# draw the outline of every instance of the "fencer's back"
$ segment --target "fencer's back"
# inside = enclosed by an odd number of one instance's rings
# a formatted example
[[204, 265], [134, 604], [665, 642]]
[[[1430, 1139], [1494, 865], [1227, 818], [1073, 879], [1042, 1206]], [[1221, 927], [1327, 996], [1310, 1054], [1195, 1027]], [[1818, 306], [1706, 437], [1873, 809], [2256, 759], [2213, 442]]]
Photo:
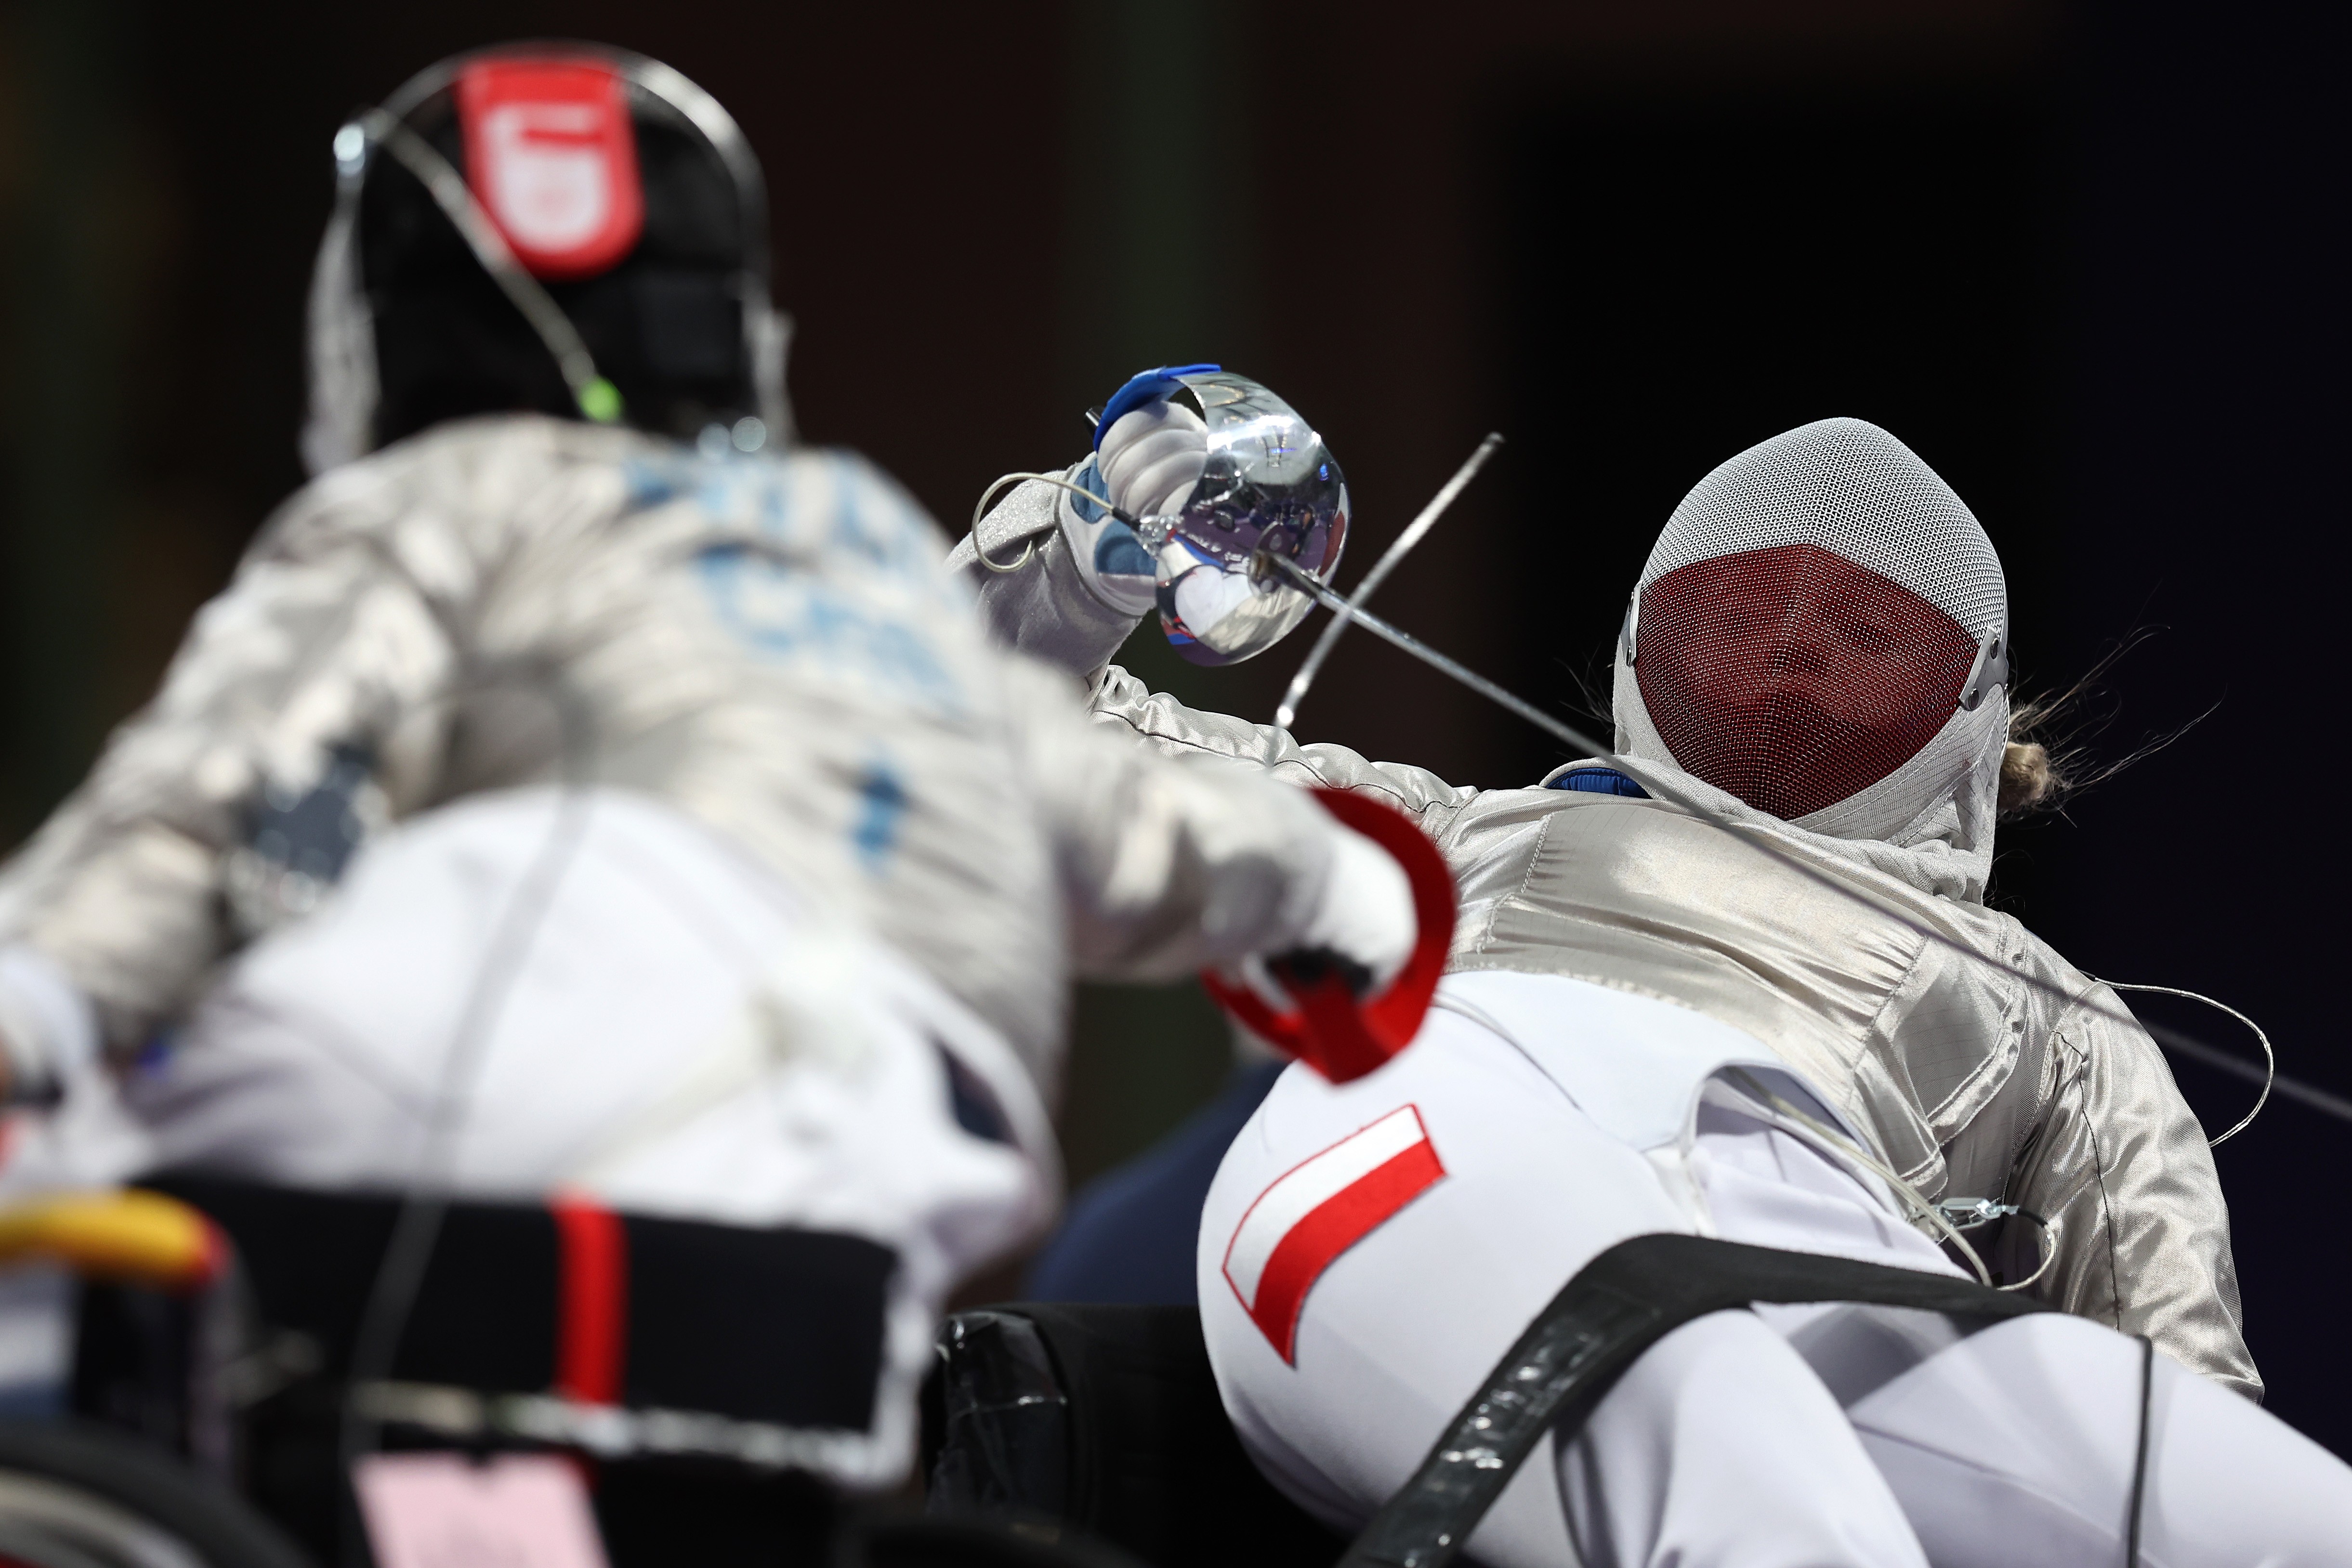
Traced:
[[415, 468], [418, 479], [451, 474], [468, 439], [481, 461], [532, 469], [542, 491], [482, 508], [479, 475], [466, 480], [482, 528], [499, 536], [463, 651], [474, 673], [456, 707], [441, 764], [422, 785], [435, 798], [562, 775], [563, 769], [665, 799], [730, 835], [837, 916], [860, 921], [930, 970], [1009, 1036], [1037, 1068], [1060, 1030], [1054, 959], [1061, 946], [1049, 849], [1009, 747], [1017, 717], [1005, 657], [984, 644], [967, 601], [937, 570], [945, 543], [921, 507], [884, 475], [848, 453], [806, 449], [774, 456], [709, 458], [668, 443], [535, 418], [441, 437], [452, 450]]
[[[749, 849], [835, 920], [859, 924], [897, 947], [998, 1030], [1047, 1079], [1061, 1028], [1061, 914], [1048, 836], [1014, 753], [1048, 676], [985, 644], [967, 595], [937, 568], [945, 542], [917, 504], [878, 471], [848, 454], [814, 450], [715, 459], [632, 432], [524, 414], [449, 423], [329, 473], [292, 498], [255, 543], [233, 588], [204, 611], [156, 702], [119, 736], [92, 782], [9, 870], [5, 896], [37, 912], [38, 935], [99, 999], [110, 1032], [131, 1036], [174, 1009], [224, 938], [183, 911], [211, 908], [215, 861], [197, 845], [236, 841], [247, 802], [265, 791], [308, 789], [337, 747], [365, 746], [396, 818], [480, 791], [554, 781], [625, 787], [667, 800]], [[124, 800], [165, 802], [152, 821], [116, 821]], [[128, 927], [150, 933], [134, 949], [116, 939]]]

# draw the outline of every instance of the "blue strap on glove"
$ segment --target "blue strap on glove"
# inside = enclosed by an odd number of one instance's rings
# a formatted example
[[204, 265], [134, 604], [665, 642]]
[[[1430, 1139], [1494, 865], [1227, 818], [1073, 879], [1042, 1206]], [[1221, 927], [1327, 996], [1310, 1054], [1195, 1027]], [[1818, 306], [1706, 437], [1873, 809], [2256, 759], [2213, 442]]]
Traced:
[[1094, 430], [1094, 446], [1098, 452], [1104, 433], [1122, 415], [1157, 399], [1167, 397], [1181, 388], [1178, 376], [1218, 371], [1222, 367], [1214, 363], [1197, 363], [1185, 365], [1163, 367], [1140, 372], [1124, 384], [1104, 407]]

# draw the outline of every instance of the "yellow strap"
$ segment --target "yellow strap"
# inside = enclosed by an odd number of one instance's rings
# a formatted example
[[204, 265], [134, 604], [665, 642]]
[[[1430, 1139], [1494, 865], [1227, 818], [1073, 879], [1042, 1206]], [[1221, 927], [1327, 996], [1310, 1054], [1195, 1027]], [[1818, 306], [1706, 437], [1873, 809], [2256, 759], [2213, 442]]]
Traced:
[[134, 1190], [55, 1195], [0, 1207], [0, 1265], [38, 1260], [57, 1262], [85, 1277], [123, 1281], [164, 1288], [185, 1288], [203, 1284], [217, 1274], [223, 1249], [215, 1228], [201, 1212], [180, 1201], [156, 1193]]

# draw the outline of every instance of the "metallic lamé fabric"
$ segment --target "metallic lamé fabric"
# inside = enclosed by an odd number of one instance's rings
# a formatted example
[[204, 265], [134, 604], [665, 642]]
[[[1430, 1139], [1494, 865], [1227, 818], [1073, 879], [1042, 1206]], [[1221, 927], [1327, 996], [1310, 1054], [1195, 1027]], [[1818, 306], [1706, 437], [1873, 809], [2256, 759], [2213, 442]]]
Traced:
[[[1096, 686], [1097, 718], [1171, 755], [1232, 758], [1294, 782], [1365, 790], [1412, 813], [1448, 856], [1464, 899], [1450, 967], [1562, 975], [1684, 1005], [1748, 1032], [1809, 1079], [1928, 1197], [1984, 1197], [2021, 1205], [2055, 1221], [2056, 1257], [2032, 1292], [2053, 1305], [2153, 1341], [2183, 1364], [2253, 1397], [2262, 1385], [2243, 1341], [2225, 1206], [2206, 1142], [2157, 1048], [2109, 989], [2083, 976], [2010, 915], [1928, 892], [1790, 834], [1785, 846], [1841, 886], [1863, 892], [1956, 945], [1935, 943], [1877, 911], [1770, 860], [1733, 836], [1663, 802], [1569, 790], [1458, 789], [1417, 768], [1374, 763], [1335, 745], [1300, 746], [1284, 731], [1186, 708], [1111, 666]], [[2032, 1226], [2011, 1219], [1991, 1249], [2012, 1278], [2030, 1272], [2036, 1252]]]
[[224, 874], [261, 800], [312, 789], [339, 755], [367, 755], [395, 820], [480, 791], [562, 781], [635, 789], [683, 810], [775, 870], [828, 918], [877, 934], [1003, 1034], [1050, 1092], [1058, 1062], [1068, 972], [1164, 979], [1297, 938], [1320, 894], [1334, 828], [1305, 797], [1261, 781], [1174, 766], [1090, 724], [1065, 678], [987, 640], [968, 593], [940, 570], [946, 541], [905, 492], [852, 455], [810, 449], [717, 458], [626, 431], [519, 414], [452, 423], [328, 473], [294, 497], [262, 532], [226, 591], [200, 612], [157, 697], [114, 736], [89, 779], [0, 874], [0, 939], [31, 942], [93, 1000], [110, 1044], [127, 1051], [189, 1003], [236, 942]]

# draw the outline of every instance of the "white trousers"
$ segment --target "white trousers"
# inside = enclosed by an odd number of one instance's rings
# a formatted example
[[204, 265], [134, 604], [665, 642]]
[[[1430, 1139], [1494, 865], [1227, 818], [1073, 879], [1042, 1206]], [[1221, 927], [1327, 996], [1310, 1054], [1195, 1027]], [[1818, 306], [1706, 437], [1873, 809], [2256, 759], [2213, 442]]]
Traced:
[[726, 842], [659, 802], [625, 792], [528, 789], [465, 800], [416, 820], [368, 847], [319, 911], [247, 948], [225, 970], [161, 1057], [132, 1072], [111, 1108], [94, 1082], [9, 1173], [12, 1185], [130, 1177], [142, 1168], [198, 1168], [312, 1189], [400, 1191], [423, 1179], [469, 1197], [527, 1202], [566, 1189], [624, 1210], [754, 1226], [788, 1225], [861, 1235], [898, 1252], [875, 1433], [841, 1449], [843, 1482], [889, 1485], [903, 1474], [915, 1448], [915, 1396], [945, 1297], [965, 1275], [1039, 1232], [1053, 1216], [1058, 1176], [1049, 1123], [1024, 1071], [996, 1033], [880, 943], [824, 917]]
[[[1435, 1011], [1412, 1048], [1376, 1074], [1340, 1087], [1293, 1067], [1227, 1155], [1204, 1210], [1199, 1276], [1203, 1327], [1226, 1404], [1247, 1448], [1279, 1488], [1334, 1526], [1356, 1527], [1395, 1490], [1526, 1324], [1582, 1263], [1627, 1236], [1696, 1229], [1699, 1211], [1727, 1239], [1951, 1271], [1937, 1249], [1899, 1221], [1883, 1195], [1780, 1132], [1716, 1105], [1698, 1105], [1685, 1148], [1643, 1150], [1586, 1113], [1545, 1067], [1546, 1046], [1609, 1051], [1618, 1074], [1654, 1033], [1666, 1057], [1714, 1027], [1685, 1011], [1569, 981], [1507, 977], [1510, 987], [1550, 986], [1550, 1042], [1510, 1041], [1459, 1013]], [[1563, 1451], [1546, 1442], [1469, 1542], [1473, 1558], [1503, 1568], [1580, 1563], [1591, 1568], [2038, 1568], [2120, 1563], [2139, 1428], [2143, 1345], [2086, 1321], [2046, 1313], [1977, 1330], [1934, 1314], [1837, 1305], [1719, 1312], [1683, 1326], [1641, 1358]], [[2142, 1562], [2165, 1568], [2352, 1563], [2352, 1470], [2282, 1423], [2158, 1355], [2155, 1364]], [[1337, 1244], [1289, 1324], [1265, 1306], [1284, 1246], [1312, 1263]], [[1450, 978], [1446, 993], [1475, 1004], [1486, 976]], [[1409, 1105], [1428, 1145], [1391, 1155], [1412, 1134]]]

